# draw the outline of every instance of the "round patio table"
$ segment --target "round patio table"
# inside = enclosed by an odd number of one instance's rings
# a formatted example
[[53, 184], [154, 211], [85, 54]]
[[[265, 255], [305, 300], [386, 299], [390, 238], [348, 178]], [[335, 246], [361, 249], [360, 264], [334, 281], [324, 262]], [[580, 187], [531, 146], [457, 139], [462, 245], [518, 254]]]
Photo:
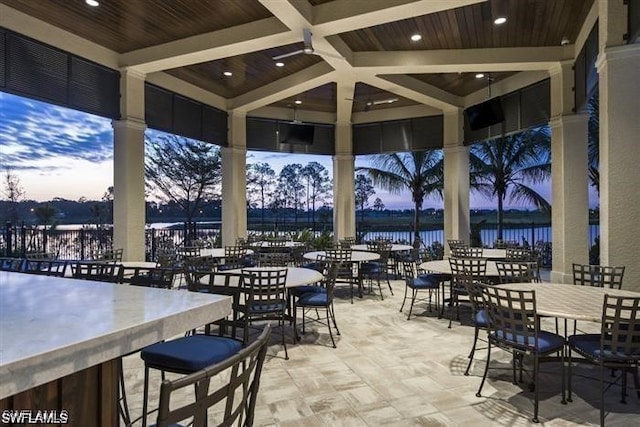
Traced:
[[[225, 248], [203, 248], [200, 250], [200, 254], [199, 256], [203, 257], [207, 256], [215, 258], [224, 258], [225, 256]], [[247, 249], [246, 254], [246, 255], [250, 255], [254, 253], [254, 251], [250, 249]]]
[[286, 241], [285, 240], [284, 245], [280, 244], [273, 244], [276, 242], [264, 241], [256, 241], [258, 242], [253, 242], [248, 245], [255, 248], [264, 248], [279, 247], [292, 248], [297, 247], [303, 245], [303, 242], [293, 241]]
[[[392, 244], [390, 249], [392, 252], [401, 251], [408, 251], [413, 250], [413, 246], [409, 245], [397, 244]], [[351, 249], [355, 251], [370, 251], [370, 250], [366, 244], [359, 244], [357, 245], [353, 245], [352, 244]]]
[[[380, 258], [379, 254], [373, 252], [359, 251], [351, 251], [351, 262], [360, 262], [371, 261], [376, 260]], [[326, 256], [327, 251], [314, 251], [303, 254], [303, 258], [310, 260], [316, 260], [318, 256]]]
[[[429, 261], [420, 264], [420, 268], [431, 272], [447, 274], [451, 275], [451, 268], [448, 259]], [[497, 277], [499, 276], [495, 261], [488, 260], [486, 268], [486, 276], [493, 277]]]
[[228, 273], [235, 274], [239, 274], [243, 272], [260, 271], [279, 270], [286, 268], [287, 270], [286, 285], [285, 283], [286, 288], [291, 288], [316, 283], [323, 279], [323, 274], [317, 270], [306, 268], [296, 267], [248, 267], [250, 268], [226, 270], [218, 272], [218, 274], [224, 274]]
[[535, 290], [536, 308], [537, 315], [593, 322], [600, 322], [602, 318], [602, 311], [605, 294], [619, 296], [640, 297], [640, 292], [569, 284], [553, 283], [514, 283], [495, 285], [499, 288], [517, 290]]

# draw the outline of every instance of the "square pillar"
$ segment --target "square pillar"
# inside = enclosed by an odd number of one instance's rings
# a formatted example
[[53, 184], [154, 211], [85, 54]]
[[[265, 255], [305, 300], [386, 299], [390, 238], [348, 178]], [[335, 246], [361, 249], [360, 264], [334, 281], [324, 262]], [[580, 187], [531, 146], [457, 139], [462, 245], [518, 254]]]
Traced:
[[551, 98], [551, 113], [552, 187], [552, 264], [551, 281], [559, 283], [573, 283], [572, 263], [588, 263], [588, 251], [589, 247], [588, 236], [588, 219], [589, 215], [588, 196], [588, 114], [574, 114], [574, 74], [571, 63], [563, 63], [550, 72], [551, 80], [550, 92]]
[[626, 45], [623, 36], [626, 31], [628, 6], [622, 2], [599, 0], [599, 54], [596, 66], [599, 76], [600, 131], [599, 135], [600, 151], [600, 263], [607, 265], [626, 266], [622, 289], [640, 291], [640, 257], [638, 253], [638, 242], [640, 242], [640, 229], [638, 222], [640, 207], [640, 176], [637, 169], [640, 164], [640, 122], [639, 118], [640, 104], [640, 80], [638, 76], [640, 68], [640, 44]]
[[333, 198], [334, 202], [333, 213], [334, 239], [338, 240], [348, 237], [355, 237], [356, 230], [355, 223], [355, 165], [354, 158], [351, 147], [351, 127], [350, 123], [338, 123], [336, 126], [336, 154], [333, 159]]
[[221, 148], [222, 164], [222, 224], [221, 229], [223, 246], [234, 245], [238, 237], [247, 237], [247, 208], [246, 185], [246, 115], [241, 113], [234, 113], [229, 116], [229, 147]]
[[445, 256], [449, 255], [449, 248], [445, 241], [451, 239], [457, 239], [469, 242], [470, 236], [469, 180], [470, 176], [469, 165], [469, 147], [463, 146], [463, 122], [462, 109], [444, 112], [444, 145], [443, 149], [444, 157], [444, 238]]
[[130, 70], [123, 70], [121, 78], [121, 114], [123, 119], [112, 122], [114, 134], [114, 248], [123, 248], [123, 260], [130, 261], [140, 261], [145, 260], [145, 225], [146, 221], [145, 210], [144, 145], [144, 134], [146, 127], [144, 120], [144, 84], [145, 76]]

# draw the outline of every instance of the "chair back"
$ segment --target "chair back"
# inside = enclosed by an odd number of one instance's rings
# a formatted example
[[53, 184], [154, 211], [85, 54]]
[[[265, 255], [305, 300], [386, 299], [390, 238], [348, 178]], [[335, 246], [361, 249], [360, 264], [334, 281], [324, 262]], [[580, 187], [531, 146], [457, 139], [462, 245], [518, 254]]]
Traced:
[[625, 268], [624, 266], [609, 266], [581, 264], [573, 263], [573, 280], [575, 285], [600, 287], [617, 289], [621, 289]]
[[208, 271], [200, 271], [200, 280], [188, 287], [188, 291], [224, 295], [232, 297], [232, 311], [231, 315], [207, 325], [206, 330], [206, 334], [212, 334], [211, 330], [212, 326], [217, 326], [218, 334], [242, 340], [246, 345], [249, 337], [248, 306], [244, 298], [244, 292], [242, 287], [251, 283], [253, 276], [245, 276], [241, 273], [214, 272]]
[[286, 286], [287, 268], [279, 268], [275, 267], [267, 269], [243, 269], [243, 286], [250, 316], [254, 317], [255, 315], [276, 313], [284, 315], [286, 308], [287, 295]]
[[459, 292], [462, 291], [466, 291], [463, 281], [465, 276], [470, 276], [473, 280], [484, 281], [486, 277], [486, 271], [487, 259], [483, 258], [449, 258], [449, 260], [451, 271], [451, 284], [452, 288]]
[[448, 239], [447, 242], [449, 246], [450, 251], [453, 251], [454, 249], [464, 247], [466, 247], [470, 246], [463, 240], [452, 239]]
[[536, 261], [536, 258], [534, 254], [530, 249], [521, 247], [506, 247], [505, 260], [510, 261], [523, 262], [532, 261]]
[[330, 303], [333, 299], [337, 276], [340, 265], [340, 263], [329, 261], [324, 259], [318, 261], [319, 266], [319, 270], [323, 274], [323, 278], [320, 285], [326, 289], [327, 297], [327, 302]]
[[95, 261], [105, 262], [118, 263], [122, 261], [123, 255], [123, 248], [112, 248], [99, 251], [92, 254], [92, 259]]
[[27, 259], [24, 265], [24, 272], [26, 273], [50, 276], [55, 277], [64, 277], [67, 269], [68, 262], [65, 260], [59, 260]]
[[165, 268], [177, 267], [179, 264], [179, 257], [175, 250], [162, 250], [157, 252], [156, 258], [156, 262], [159, 267], [167, 267]]
[[238, 269], [244, 267], [245, 257], [247, 254], [247, 248], [242, 246], [232, 245], [234, 246], [224, 246], [224, 263], [222, 268], [226, 270], [231, 269]]
[[57, 255], [55, 253], [39, 252], [35, 252], [31, 253], [28, 253], [25, 255], [26, 259], [31, 260], [53, 260], [57, 259]]
[[260, 267], [287, 267], [292, 260], [291, 252], [284, 252], [267, 251], [260, 253], [258, 259], [258, 263]]
[[500, 283], [530, 283], [539, 281], [538, 274], [538, 266], [537, 262], [519, 262], [497, 261], [495, 262], [498, 273]]
[[127, 267], [121, 266], [119, 273], [119, 282], [136, 286], [150, 287], [155, 288], [171, 289], [173, 286], [176, 270], [172, 268], [157, 267], [153, 268], [145, 267]]
[[176, 253], [178, 258], [181, 260], [187, 259], [185, 258], [199, 257], [201, 252], [201, 248], [200, 247], [190, 246], [183, 246], [185, 247], [180, 247], [176, 249]]
[[536, 316], [535, 291], [502, 289], [494, 286], [487, 286], [482, 293], [483, 302], [489, 318], [489, 331], [497, 341], [524, 351], [534, 351], [538, 346], [538, 322]]
[[[241, 350], [233, 356], [219, 363], [173, 381], [166, 380], [161, 383], [158, 415], [156, 427], [169, 427], [192, 417], [194, 427], [207, 427], [208, 409], [217, 405], [220, 409], [224, 408], [219, 425], [230, 426], [236, 424], [246, 426], [252, 426], [254, 422], [254, 414], [257, 396], [260, 384], [260, 378], [272, 326], [266, 325], [257, 340]], [[187, 400], [185, 404], [183, 395], [195, 388], [195, 401]], [[175, 401], [171, 401], [173, 396], [177, 396]], [[217, 381], [223, 377], [226, 381]]]
[[481, 258], [483, 255], [483, 248], [477, 247], [472, 247], [465, 246], [461, 247], [456, 247], [451, 250], [451, 256], [458, 258]]
[[354, 237], [345, 237], [344, 239], [340, 239], [338, 243], [338, 247], [342, 249], [350, 249], [356, 242], [356, 238]]
[[353, 270], [353, 265], [351, 261], [351, 249], [331, 249], [326, 251], [326, 259], [333, 262], [337, 263], [337, 276], [342, 280], [353, 280], [354, 273]]
[[4, 257], [0, 257], [0, 271], [21, 272], [24, 264], [25, 260], [21, 258]]
[[472, 307], [474, 314], [485, 308], [485, 304], [482, 296], [484, 290], [488, 285], [483, 283], [478, 280], [474, 280], [473, 276], [469, 272], [465, 270], [458, 278], [458, 283], [461, 287], [465, 289]]
[[79, 261], [71, 264], [72, 276], [77, 279], [81, 279], [106, 282], [115, 283], [119, 282], [119, 271], [121, 266], [112, 262]]
[[640, 297], [632, 297], [614, 296], [605, 294], [602, 315], [602, 327], [600, 347], [600, 354], [604, 355], [604, 359], [625, 359], [640, 362]]

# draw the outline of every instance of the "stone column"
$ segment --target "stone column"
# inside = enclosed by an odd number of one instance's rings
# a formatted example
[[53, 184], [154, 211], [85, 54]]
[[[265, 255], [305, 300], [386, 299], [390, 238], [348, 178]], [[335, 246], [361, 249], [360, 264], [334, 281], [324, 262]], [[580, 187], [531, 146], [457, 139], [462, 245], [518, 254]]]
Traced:
[[247, 237], [247, 212], [246, 179], [246, 115], [242, 113], [231, 113], [229, 117], [229, 147], [221, 148], [222, 160], [222, 246], [234, 245], [238, 237]]
[[469, 177], [469, 148], [463, 145], [463, 120], [462, 109], [444, 112], [444, 145], [443, 149], [444, 157], [444, 238], [445, 256], [449, 255], [449, 248], [446, 242], [449, 239], [457, 239], [469, 242], [470, 238]]
[[114, 248], [124, 248], [123, 260], [136, 261], [141, 261], [145, 259], [145, 190], [144, 167], [144, 134], [146, 127], [144, 120], [144, 84], [145, 76], [130, 70], [123, 70], [121, 78], [121, 115], [122, 119], [113, 121], [114, 137]]
[[588, 263], [588, 211], [588, 114], [573, 114], [575, 100], [573, 91], [574, 81], [574, 74], [571, 63], [563, 63], [551, 72], [551, 107], [552, 187], [552, 254], [553, 262], [551, 276], [551, 282], [572, 283], [572, 263]]
[[352, 153], [351, 127], [350, 123], [339, 124], [339, 122], [336, 126], [336, 153], [333, 159], [333, 191], [334, 207], [333, 211], [334, 239], [338, 240], [356, 235], [355, 222], [355, 170], [354, 157]]
[[640, 291], [640, 256], [638, 252], [638, 242], [640, 242], [640, 227], [638, 223], [640, 208], [640, 176], [638, 172], [640, 163], [640, 81], [638, 77], [640, 68], [640, 44], [624, 45], [623, 35], [627, 27], [626, 15], [627, 7], [624, 3], [599, 0], [599, 29], [600, 49], [597, 64], [599, 77], [600, 135], [600, 264], [626, 266], [623, 284], [624, 289]]

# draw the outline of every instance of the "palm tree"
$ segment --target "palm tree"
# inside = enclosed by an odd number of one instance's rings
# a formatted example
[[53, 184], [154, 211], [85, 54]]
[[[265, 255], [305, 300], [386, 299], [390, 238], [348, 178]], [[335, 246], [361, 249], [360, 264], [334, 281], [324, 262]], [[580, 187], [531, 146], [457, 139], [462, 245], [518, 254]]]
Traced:
[[495, 140], [477, 143], [472, 146], [470, 156], [470, 167], [474, 182], [473, 188], [488, 196], [497, 198], [498, 204], [498, 226], [497, 231], [498, 239], [502, 239], [502, 230], [504, 210], [504, 203], [508, 195], [510, 201], [516, 203], [531, 203], [544, 212], [551, 212], [551, 207], [545, 198], [528, 185], [546, 181], [551, 175], [550, 148], [550, 132], [548, 127], [530, 129], [518, 134], [504, 136]]
[[394, 194], [400, 193], [404, 190], [408, 190], [411, 194], [415, 206], [413, 226], [416, 241], [419, 237], [420, 211], [426, 197], [436, 194], [442, 199], [444, 186], [443, 173], [443, 159], [440, 151], [420, 151], [405, 153], [395, 153], [378, 155], [373, 158], [370, 167], [359, 167], [355, 170], [366, 172], [371, 178], [375, 185]]
[[595, 93], [591, 96], [587, 105], [587, 110], [589, 114], [588, 127], [588, 170], [590, 182], [599, 194], [599, 95], [596, 90]]

